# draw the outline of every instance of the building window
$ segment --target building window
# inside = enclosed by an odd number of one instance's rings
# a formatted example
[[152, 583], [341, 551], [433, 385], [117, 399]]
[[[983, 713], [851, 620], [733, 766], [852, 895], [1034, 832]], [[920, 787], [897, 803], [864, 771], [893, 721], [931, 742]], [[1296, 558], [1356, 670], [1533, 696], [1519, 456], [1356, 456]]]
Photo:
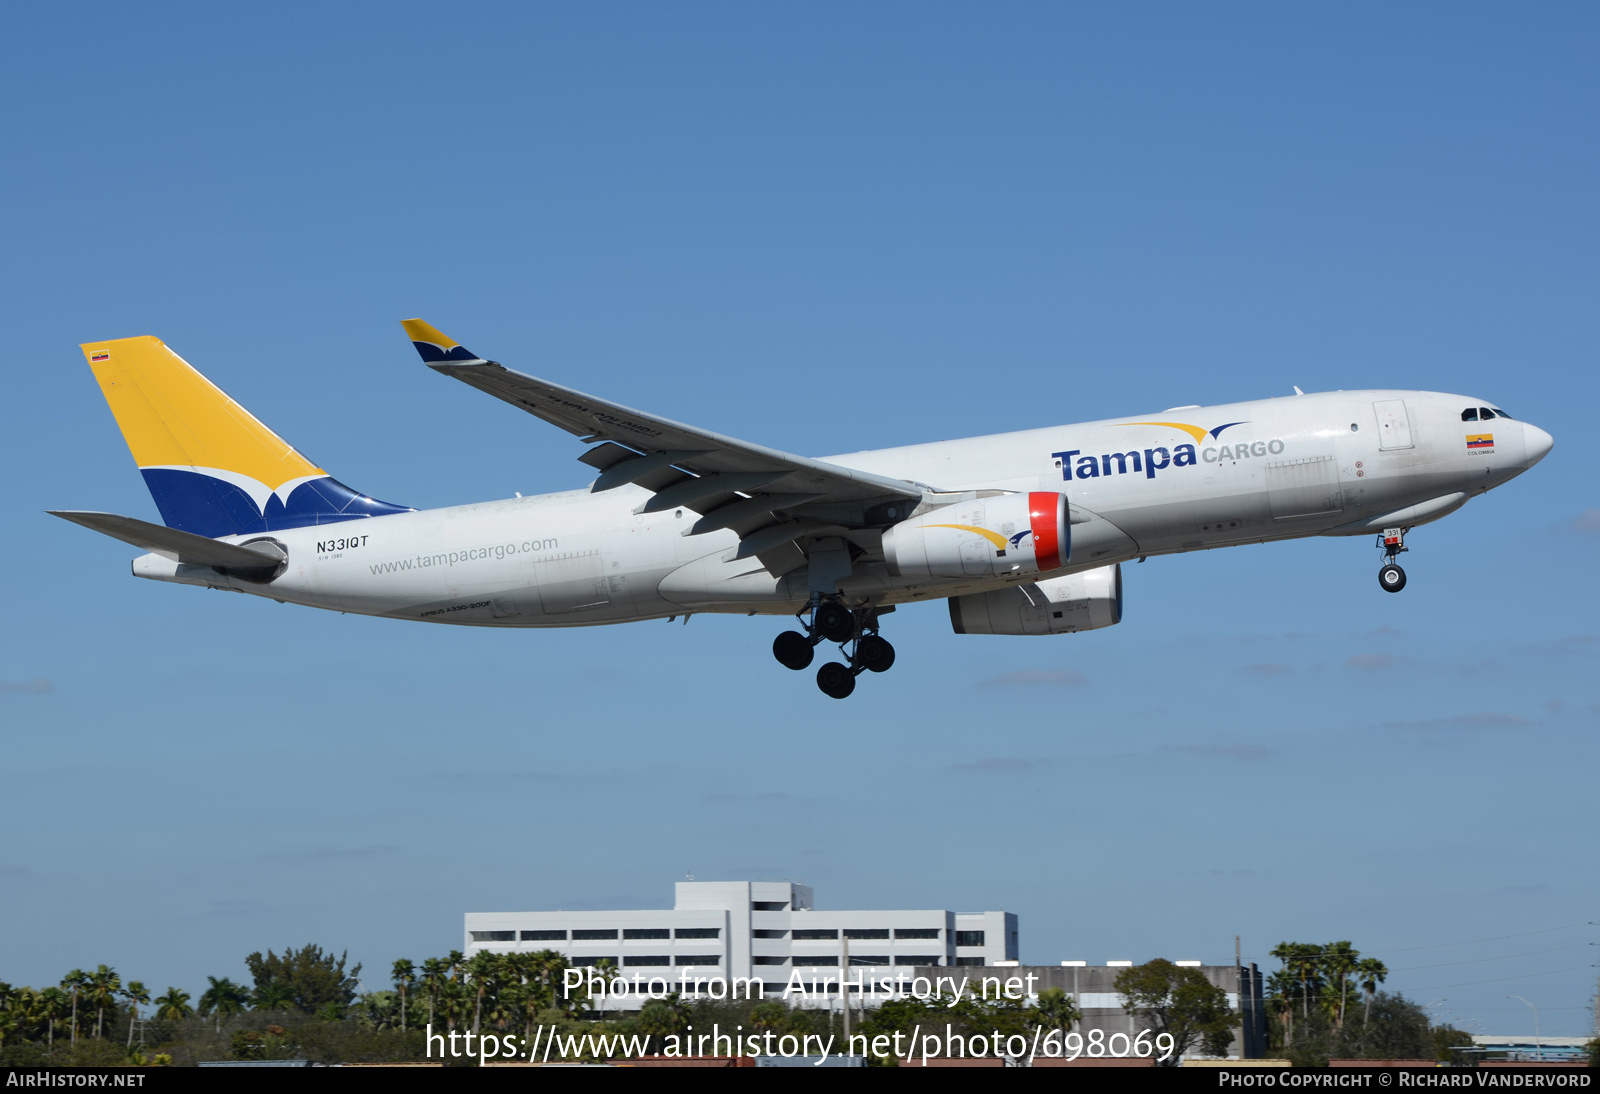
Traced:
[[678, 928], [675, 933], [677, 939], [720, 939], [720, 928]]
[[985, 962], [982, 957], [957, 957], [955, 961], [955, 966], [983, 966]]
[[890, 935], [888, 928], [877, 929], [858, 928], [854, 929], [846, 928], [844, 932], [845, 937], [852, 939], [888, 939]]
[[671, 964], [670, 955], [624, 955], [624, 964], [628, 966], [666, 966]]
[[521, 930], [521, 941], [567, 941], [567, 930]]
[[572, 934], [572, 941], [597, 940], [616, 940], [618, 936], [617, 929], [573, 929]]
[[569, 959], [572, 966], [577, 967], [592, 967], [606, 961], [613, 966], [617, 966], [617, 958], [613, 956], [588, 956], [584, 957], [573, 957]]
[[849, 965], [854, 966], [890, 966], [891, 960], [888, 955], [860, 955], [852, 954], [849, 959]]
[[807, 956], [793, 956], [792, 965], [798, 967], [837, 967], [839, 963], [838, 957], [834, 956], [827, 957]]
[[678, 955], [674, 961], [678, 966], [707, 966], [720, 965], [721, 955], [711, 954], [713, 955]]
[[758, 956], [753, 957], [753, 964], [758, 965], [783, 965], [787, 963], [788, 959], [780, 956]]
[[787, 901], [752, 901], [752, 909], [755, 911], [787, 911], [789, 906]]
[[516, 930], [500, 930], [478, 931], [470, 931], [473, 942], [510, 942], [516, 940]]
[[904, 966], [938, 966], [941, 962], [941, 955], [896, 955], [894, 964]]
[[956, 931], [956, 946], [983, 946], [985, 942], [985, 931]]
[[623, 939], [667, 939], [671, 937], [671, 931], [666, 928], [624, 928], [623, 933]]
[[790, 933], [786, 930], [756, 929], [752, 931], [752, 937], [760, 939], [780, 939], [787, 938]]
[[897, 939], [922, 939], [935, 940], [940, 937], [941, 931], [937, 928], [896, 928], [893, 935]]
[[836, 940], [839, 932], [835, 929], [794, 929], [791, 936], [796, 940]]

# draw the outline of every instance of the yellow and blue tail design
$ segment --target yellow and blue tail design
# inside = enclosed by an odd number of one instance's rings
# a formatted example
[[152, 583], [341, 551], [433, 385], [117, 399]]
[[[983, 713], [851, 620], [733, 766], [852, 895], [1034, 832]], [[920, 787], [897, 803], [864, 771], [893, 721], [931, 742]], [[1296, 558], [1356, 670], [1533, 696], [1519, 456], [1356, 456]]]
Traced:
[[155, 337], [146, 336], [83, 344], [82, 348], [167, 527], [213, 538], [264, 532], [412, 511], [359, 494], [319, 469]]
[[424, 362], [430, 364], [448, 362], [471, 363], [483, 360], [420, 318], [402, 320], [402, 325]]

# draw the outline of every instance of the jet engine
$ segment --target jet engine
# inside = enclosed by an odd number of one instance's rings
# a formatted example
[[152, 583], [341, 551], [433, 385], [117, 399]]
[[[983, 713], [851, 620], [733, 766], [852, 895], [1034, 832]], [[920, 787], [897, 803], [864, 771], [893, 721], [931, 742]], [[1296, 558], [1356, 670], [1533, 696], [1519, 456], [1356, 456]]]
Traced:
[[985, 593], [948, 598], [952, 629], [959, 634], [1032, 635], [1068, 633], [1104, 628], [1122, 621], [1122, 584], [1119, 564]]
[[936, 577], [989, 577], [1050, 572], [1066, 564], [1070, 556], [1070, 528], [1066, 495], [1056, 492], [1027, 492], [985, 498], [944, 506], [893, 526], [883, 533], [882, 544], [890, 575], [914, 579]]

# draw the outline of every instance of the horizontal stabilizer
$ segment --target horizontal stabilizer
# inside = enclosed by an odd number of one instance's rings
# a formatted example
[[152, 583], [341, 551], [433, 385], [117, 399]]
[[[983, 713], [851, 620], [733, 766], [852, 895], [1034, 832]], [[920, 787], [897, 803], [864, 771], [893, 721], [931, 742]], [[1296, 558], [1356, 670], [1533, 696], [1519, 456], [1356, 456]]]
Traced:
[[47, 511], [54, 515], [137, 547], [185, 564], [237, 569], [257, 569], [278, 564], [284, 557], [279, 547], [267, 541], [255, 546], [234, 545], [129, 517], [93, 511]]

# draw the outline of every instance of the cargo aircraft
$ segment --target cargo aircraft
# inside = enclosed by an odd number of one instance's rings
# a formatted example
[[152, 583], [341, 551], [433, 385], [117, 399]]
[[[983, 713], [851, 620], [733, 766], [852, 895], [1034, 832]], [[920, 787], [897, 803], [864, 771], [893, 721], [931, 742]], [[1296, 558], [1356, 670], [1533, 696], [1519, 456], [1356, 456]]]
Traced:
[[1122, 562], [1152, 556], [1313, 536], [1374, 536], [1384, 558], [1378, 583], [1393, 594], [1407, 583], [1397, 559], [1409, 529], [1441, 518], [1533, 466], [1552, 449], [1552, 436], [1479, 397], [1404, 390], [1335, 391], [1207, 407], [1193, 405], [1122, 418], [819, 458], [794, 455], [639, 411], [483, 360], [422, 320], [402, 323], [425, 364], [566, 431], [587, 447], [577, 458], [596, 475], [583, 489], [428, 510], [380, 501], [352, 489], [309, 461], [153, 336], [89, 343], [82, 347], [162, 517], [163, 525], [100, 512], [55, 511], [61, 517], [148, 551], [131, 564], [138, 577], [233, 591], [326, 609], [423, 622], [500, 627], [586, 626], [711, 613], [794, 616], [799, 625], [776, 636], [772, 651], [782, 666], [804, 671], [824, 641], [841, 650], [815, 674], [825, 695], [846, 698], [863, 671], [887, 671], [896, 655], [879, 626], [898, 605], [943, 598], [957, 634], [1049, 635], [1105, 628], [1122, 620]]

